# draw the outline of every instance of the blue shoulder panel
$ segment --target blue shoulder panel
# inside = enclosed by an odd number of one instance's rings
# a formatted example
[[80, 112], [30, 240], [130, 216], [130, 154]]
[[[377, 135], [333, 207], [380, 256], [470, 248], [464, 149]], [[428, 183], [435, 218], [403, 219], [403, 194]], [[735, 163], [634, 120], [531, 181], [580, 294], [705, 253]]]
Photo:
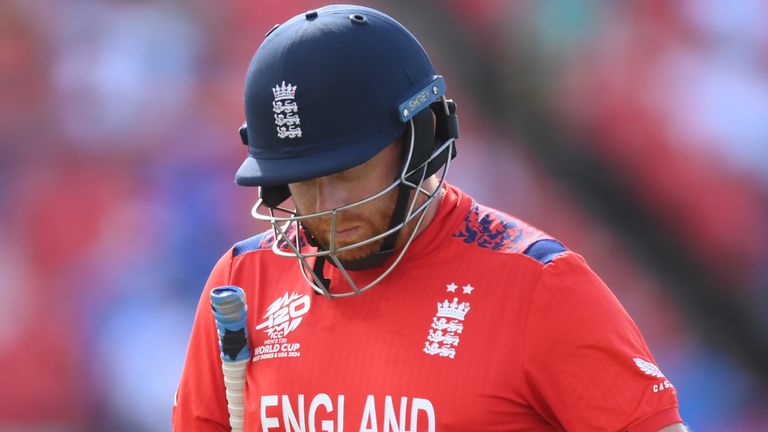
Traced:
[[265, 249], [271, 247], [273, 237], [271, 231], [266, 231], [242, 241], [236, 243], [233, 249], [233, 258], [251, 251]]
[[551, 239], [543, 239], [535, 242], [528, 246], [526, 250], [523, 253], [528, 256], [539, 261], [544, 264], [546, 264], [550, 262], [560, 254], [567, 250], [559, 241]]

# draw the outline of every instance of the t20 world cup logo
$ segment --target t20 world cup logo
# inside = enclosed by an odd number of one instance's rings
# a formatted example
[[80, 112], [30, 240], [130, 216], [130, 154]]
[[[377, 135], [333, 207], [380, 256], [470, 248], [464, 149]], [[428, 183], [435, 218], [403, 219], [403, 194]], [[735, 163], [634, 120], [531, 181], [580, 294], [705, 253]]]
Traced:
[[296, 293], [287, 293], [271, 304], [264, 316], [264, 321], [255, 327], [258, 330], [264, 329], [270, 339], [280, 338], [284, 337], [289, 333], [298, 327], [304, 316], [310, 309], [310, 300], [309, 296]]

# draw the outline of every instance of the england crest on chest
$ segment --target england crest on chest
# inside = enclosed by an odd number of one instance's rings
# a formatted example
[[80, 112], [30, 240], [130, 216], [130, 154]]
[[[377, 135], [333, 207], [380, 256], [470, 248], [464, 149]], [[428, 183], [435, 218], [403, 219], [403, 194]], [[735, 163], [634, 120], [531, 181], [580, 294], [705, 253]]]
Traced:
[[[459, 344], [461, 335], [464, 330], [464, 322], [466, 317], [470, 310], [470, 305], [469, 301], [460, 301], [458, 296], [454, 296], [452, 300], [447, 299], [437, 302], [436, 307], [436, 312], [433, 318], [423, 350], [426, 354], [434, 356], [445, 357], [452, 359], [456, 357], [456, 351]], [[446, 291], [457, 295], [456, 291], [459, 286], [452, 282], [446, 286]], [[470, 284], [462, 286], [462, 295], [470, 295], [474, 289]]]

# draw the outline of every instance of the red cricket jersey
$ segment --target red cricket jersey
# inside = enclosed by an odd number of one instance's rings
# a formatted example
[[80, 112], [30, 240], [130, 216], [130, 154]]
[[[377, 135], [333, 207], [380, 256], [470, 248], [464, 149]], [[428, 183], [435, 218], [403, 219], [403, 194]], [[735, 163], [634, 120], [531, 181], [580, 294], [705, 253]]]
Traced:
[[[315, 294], [302, 277], [296, 259], [276, 256], [270, 249], [273, 238], [269, 232], [237, 244], [216, 264], [200, 300], [173, 413], [173, 431], [229, 431], [217, 335], [209, 298], [210, 289], [224, 285], [240, 285], [247, 294], [250, 347], [254, 358], [247, 369], [245, 431], [305, 430], [310, 431], [654, 431], [680, 421], [676, 391], [659, 370], [640, 332], [614, 295], [577, 254], [570, 251], [544, 233], [509, 215], [480, 205], [450, 185], [431, 225], [415, 239], [395, 271], [363, 295], [333, 299]], [[333, 287], [344, 283], [335, 267], [325, 266]], [[352, 272], [362, 283], [377, 276], [381, 270]]]

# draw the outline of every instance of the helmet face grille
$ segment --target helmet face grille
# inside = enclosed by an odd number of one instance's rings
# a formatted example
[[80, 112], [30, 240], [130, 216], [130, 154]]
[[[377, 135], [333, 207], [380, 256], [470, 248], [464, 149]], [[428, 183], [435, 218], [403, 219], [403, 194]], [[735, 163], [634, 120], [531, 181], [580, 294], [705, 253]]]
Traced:
[[[294, 209], [267, 206], [263, 198], [258, 201], [252, 211], [253, 218], [268, 222], [272, 225], [275, 239], [271, 250], [279, 255], [297, 258], [302, 274], [307, 282], [316, 292], [331, 297], [343, 297], [362, 293], [376, 284], [394, 270], [418, 232], [429, 206], [433, 204], [443, 187], [455, 149], [454, 139], [449, 139], [431, 153], [421, 166], [410, 172], [404, 167], [397, 179], [381, 191], [362, 200], [329, 210], [312, 214], [301, 215]], [[379, 198], [398, 187], [414, 192], [414, 196], [408, 204], [407, 209], [401, 220], [386, 231], [353, 244], [337, 247], [332, 241], [329, 249], [323, 249], [307, 241], [308, 235], [302, 227], [302, 222], [309, 219], [330, 216], [331, 232], [335, 231], [336, 216], [340, 213]], [[340, 252], [357, 248], [398, 233], [409, 221], [415, 221], [415, 227], [400, 249], [394, 253], [394, 259], [384, 267], [378, 277], [364, 284], [360, 285], [348, 271], [357, 269], [344, 264], [336, 255]], [[441, 159], [446, 161], [437, 186], [434, 190], [425, 189], [424, 184], [427, 179], [425, 168], [431, 161]], [[319, 257], [335, 265], [343, 277], [342, 286], [334, 286], [333, 290], [329, 289], [328, 280], [322, 272], [322, 266], [316, 266]], [[405, 161], [412, 161], [415, 134], [411, 131], [409, 143], [409, 151]], [[416, 172], [421, 173], [416, 181], [408, 181]], [[420, 195], [425, 198], [418, 206], [415, 197]], [[285, 215], [277, 216], [277, 211]]]

